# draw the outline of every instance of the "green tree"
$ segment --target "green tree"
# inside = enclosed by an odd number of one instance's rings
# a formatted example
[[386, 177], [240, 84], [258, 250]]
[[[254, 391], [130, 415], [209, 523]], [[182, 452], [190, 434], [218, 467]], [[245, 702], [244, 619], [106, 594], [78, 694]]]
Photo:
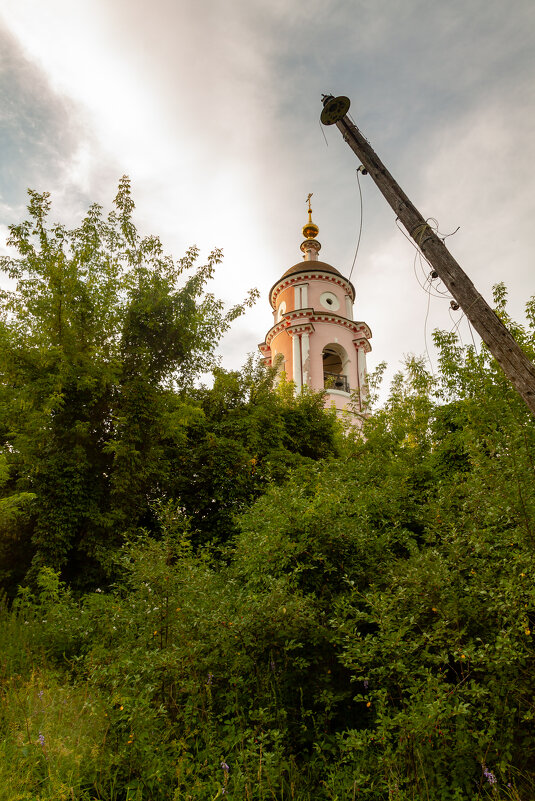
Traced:
[[273, 483], [283, 484], [292, 469], [327, 458], [339, 452], [341, 445], [341, 432], [334, 411], [325, 411], [323, 393], [303, 392], [296, 395], [294, 384], [282, 382], [274, 389], [275, 369], [266, 370], [258, 360], [250, 359], [241, 372], [226, 372], [217, 368], [213, 388], [197, 390], [194, 396], [203, 414], [193, 419], [187, 430], [186, 446], [177, 456], [173, 491], [191, 520], [198, 541], [226, 542], [238, 531], [237, 518]]
[[[205, 289], [222, 255], [214, 250], [205, 266], [196, 266], [197, 250], [192, 248], [177, 262], [165, 255], [158, 237], [139, 237], [131, 217], [134, 207], [128, 178], [121, 179], [113, 211], [104, 218], [101, 207], [93, 204], [79, 226], [70, 231], [60, 224], [49, 224], [50, 196], [30, 191], [29, 219], [10, 227], [8, 244], [19, 255], [2, 257], [0, 267], [17, 284], [15, 289], [1, 292], [0, 341], [0, 441], [5, 465], [3, 481], [4, 508], [24, 500], [25, 515], [11, 516], [7, 535], [26, 556], [24, 567], [46, 565], [90, 581], [108, 568], [110, 550], [119, 543], [122, 531], [152, 524], [151, 504], [164, 494], [173, 469], [168, 452], [184, 444], [185, 428], [198, 411], [183, 395], [195, 376], [213, 366], [215, 347], [233, 320], [243, 312], [244, 303], [225, 311], [223, 304]], [[257, 293], [251, 292], [244, 305], [252, 304]], [[9, 557], [1, 569], [14, 570]], [[11, 578], [20, 579], [20, 567]]]

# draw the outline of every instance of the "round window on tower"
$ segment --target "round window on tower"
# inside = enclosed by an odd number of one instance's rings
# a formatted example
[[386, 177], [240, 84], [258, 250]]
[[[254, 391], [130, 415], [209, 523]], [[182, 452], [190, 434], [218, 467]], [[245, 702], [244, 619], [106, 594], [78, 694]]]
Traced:
[[337, 311], [340, 307], [340, 303], [338, 299], [334, 293], [330, 292], [323, 292], [320, 297], [320, 302], [323, 307], [329, 310], [333, 311]]
[[286, 311], [286, 305], [285, 301], [282, 301], [279, 306], [278, 308], [277, 317], [277, 321], [281, 320]]

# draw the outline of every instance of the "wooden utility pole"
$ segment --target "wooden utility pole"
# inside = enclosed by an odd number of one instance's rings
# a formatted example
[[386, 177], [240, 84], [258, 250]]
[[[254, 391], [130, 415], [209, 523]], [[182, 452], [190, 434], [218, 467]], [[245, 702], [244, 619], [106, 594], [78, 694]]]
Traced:
[[347, 97], [322, 96], [324, 108], [321, 117], [322, 123], [326, 125], [336, 124], [346, 142], [358, 157], [401, 222], [481, 337], [504, 372], [535, 416], [535, 366], [524, 353], [509, 331], [476, 289], [471, 281], [447, 249], [442, 239], [436, 234], [402, 190], [364, 137], [347, 116], [350, 102]]

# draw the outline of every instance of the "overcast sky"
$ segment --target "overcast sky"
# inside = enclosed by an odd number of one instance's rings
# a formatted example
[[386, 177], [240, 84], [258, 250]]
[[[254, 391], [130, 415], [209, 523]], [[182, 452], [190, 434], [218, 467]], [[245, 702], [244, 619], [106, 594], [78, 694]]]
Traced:
[[[313, 191], [313, 219], [320, 228], [321, 258], [349, 275], [357, 241], [360, 209], [356, 176], [357, 160], [335, 127], [321, 129], [321, 93], [350, 96], [352, 118], [423, 215], [437, 218], [441, 233], [458, 232], [447, 241], [450, 249], [488, 301], [493, 283], [506, 281], [513, 313], [520, 318], [526, 299], [535, 292], [534, 246], [535, 218], [535, 3], [531, 0], [307, 0], [0, 0], [1, 117], [0, 232], [4, 242], [7, 225], [23, 217], [27, 187], [52, 192], [55, 219], [75, 223], [93, 200], [110, 209], [120, 175], [127, 173], [132, 180], [138, 227], [143, 234], [159, 234], [167, 251], [179, 258], [192, 243], [206, 256], [213, 247], [223, 247], [225, 258], [213, 288], [232, 305], [256, 285], [262, 299], [222, 342], [222, 366], [238, 368], [263, 338], [272, 321], [267, 295], [269, 288], [288, 267], [300, 261], [301, 228], [306, 220], [305, 197]], [[414, 276], [414, 250], [397, 229], [393, 214], [369, 177], [362, 179], [364, 231], [352, 279], [357, 291], [355, 316], [369, 324], [373, 333], [369, 368], [386, 359], [393, 372], [407, 353], [432, 354], [430, 334], [435, 327], [450, 329], [460, 320], [444, 298], [429, 298]], [[464, 340], [471, 341], [467, 325], [458, 327]]]

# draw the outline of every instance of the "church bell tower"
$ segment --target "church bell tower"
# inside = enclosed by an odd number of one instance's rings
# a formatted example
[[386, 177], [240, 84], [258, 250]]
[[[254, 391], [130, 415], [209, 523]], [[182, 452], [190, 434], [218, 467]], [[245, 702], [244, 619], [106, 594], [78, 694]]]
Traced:
[[273, 310], [274, 323], [259, 348], [267, 365], [280, 362], [279, 369], [285, 373], [287, 380], [293, 381], [298, 392], [303, 386], [326, 391], [326, 407], [335, 407], [338, 413], [351, 413], [348, 407], [353, 397], [353, 407], [362, 411], [366, 388], [366, 355], [371, 349], [369, 342], [372, 333], [366, 323], [354, 320], [353, 310], [355, 291], [353, 284], [334, 267], [318, 258], [321, 245], [317, 238], [320, 229], [312, 220], [311, 195], [308, 196], [308, 221], [302, 229], [305, 238], [300, 247], [304, 260], [286, 270], [270, 290], [269, 301]]

